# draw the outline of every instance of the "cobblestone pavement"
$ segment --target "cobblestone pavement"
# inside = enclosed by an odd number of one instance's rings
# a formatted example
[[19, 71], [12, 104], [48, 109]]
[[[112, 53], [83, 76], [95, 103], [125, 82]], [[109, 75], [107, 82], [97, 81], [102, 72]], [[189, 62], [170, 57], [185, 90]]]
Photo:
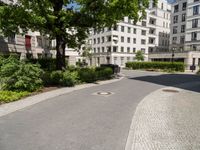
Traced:
[[[158, 90], [152, 93], [145, 98], [143, 100], [138, 106], [135, 113], [129, 133], [129, 146], [127, 146], [126, 150], [130, 149], [133, 150], [200, 150], [200, 93], [184, 90], [177, 88], [168, 87], [165, 89], [171, 89], [179, 91], [177, 92], [164, 92], [163, 89]], [[130, 147], [130, 141], [132, 142]]]

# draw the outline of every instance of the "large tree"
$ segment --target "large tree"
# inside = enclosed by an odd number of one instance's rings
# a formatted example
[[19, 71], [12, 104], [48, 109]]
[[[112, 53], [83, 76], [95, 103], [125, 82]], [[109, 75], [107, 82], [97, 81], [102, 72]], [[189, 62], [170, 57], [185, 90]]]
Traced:
[[[6, 35], [14, 33], [26, 33], [28, 30], [37, 31], [44, 35], [49, 35], [51, 39], [56, 39], [57, 63], [57, 69], [63, 69], [65, 66], [65, 49], [66, 45], [69, 47], [75, 48], [79, 47], [83, 44], [86, 37], [90, 28], [95, 28], [99, 29], [106, 26], [110, 27], [127, 16], [137, 22], [141, 17], [145, 15], [145, 10], [149, 5], [149, 0], [18, 0], [18, 3], [14, 5], [5, 5], [0, 7], [0, 30]], [[154, 4], [158, 0], [153, 0]]]

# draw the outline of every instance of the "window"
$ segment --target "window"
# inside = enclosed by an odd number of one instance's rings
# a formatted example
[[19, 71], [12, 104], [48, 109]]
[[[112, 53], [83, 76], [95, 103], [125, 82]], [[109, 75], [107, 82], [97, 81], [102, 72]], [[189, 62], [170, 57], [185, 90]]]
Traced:
[[161, 9], [164, 9], [164, 4], [162, 2], [161, 6]]
[[191, 40], [194, 41], [198, 40], [197, 39], [197, 32], [192, 32]]
[[25, 47], [27, 48], [31, 48], [31, 36], [26, 35], [25, 38]]
[[96, 48], [93, 49], [94, 53], [96, 53]]
[[121, 47], [121, 51], [123, 54], [124, 51], [124, 47]]
[[117, 64], [117, 57], [114, 57], [114, 64]]
[[102, 53], [106, 52], [105, 51], [105, 48], [103, 46], [102, 48]]
[[178, 12], [179, 10], [179, 5], [175, 5], [174, 8], [174, 13]]
[[100, 38], [97, 39], [98, 43], [99, 45], [100, 43]]
[[141, 42], [141, 44], [145, 45], [146, 44], [146, 40], [142, 39]]
[[96, 44], [96, 39], [95, 40], [94, 38], [93, 43]]
[[199, 5], [195, 6], [193, 8], [193, 15], [198, 15], [199, 13]]
[[175, 17], [174, 15], [173, 22], [174, 23], [178, 23], [178, 15], [176, 15]]
[[146, 31], [144, 30], [143, 29], [141, 34], [143, 35], [146, 35]]
[[100, 48], [98, 46], [97, 51], [98, 49], [98, 53], [100, 53]]
[[111, 42], [111, 36], [107, 36], [107, 42]]
[[15, 43], [15, 34], [10, 34], [12, 35], [8, 36], [8, 43]]
[[113, 48], [113, 52], [117, 52], [117, 47], [115, 45]]
[[182, 22], [185, 22], [186, 20], [186, 14], [182, 14]]
[[137, 32], [137, 31], [134, 27], [133, 33], [136, 34]]
[[142, 26], [146, 26], [146, 21], [142, 21]]
[[124, 57], [121, 57], [121, 64], [123, 67], [124, 63]]
[[127, 47], [127, 53], [130, 53], [130, 47]]
[[193, 19], [192, 22], [192, 28], [197, 28], [198, 26], [198, 19]]
[[121, 32], [124, 32], [124, 26], [121, 26]]
[[180, 38], [180, 43], [183, 44], [185, 43], [185, 38], [186, 37], [182, 36]]
[[114, 25], [113, 29], [114, 31], [118, 31], [118, 26], [116, 25]]
[[177, 32], [178, 27], [176, 26], [174, 26], [173, 29], [173, 34], [177, 34], [178, 30]]
[[132, 28], [128, 27], [128, 33], [131, 33], [131, 29]]
[[128, 43], [130, 43], [130, 37], [128, 37], [127, 40]]
[[185, 25], [181, 25], [181, 33], [184, 33], [185, 31]]
[[121, 41], [123, 44], [124, 40], [124, 37], [122, 35], [121, 37]]
[[136, 52], [136, 48], [133, 48], [133, 53], [135, 53]]
[[104, 37], [102, 37], [102, 43], [106, 42], [105, 41]]
[[177, 37], [173, 37], [172, 39], [172, 43], [175, 44], [177, 43]]
[[136, 38], [133, 38], [133, 43], [136, 44]]
[[182, 9], [183, 11], [186, 10], [187, 4], [187, 2], [184, 2], [182, 6]]

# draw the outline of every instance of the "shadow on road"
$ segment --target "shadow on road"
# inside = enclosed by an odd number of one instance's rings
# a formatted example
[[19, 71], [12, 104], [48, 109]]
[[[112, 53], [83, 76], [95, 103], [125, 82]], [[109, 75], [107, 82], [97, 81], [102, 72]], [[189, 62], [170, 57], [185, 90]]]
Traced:
[[[138, 77], [130, 78], [129, 79], [137, 80], [141, 81], [148, 82], [152, 83], [166, 86], [170, 86], [180, 88], [187, 90], [188, 90], [196, 92], [200, 92], [200, 84], [196, 84], [194, 83], [200, 82], [200, 76], [195, 75], [183, 74], [164, 74], [162, 75], [151, 75]], [[189, 86], [184, 83], [191, 83], [191, 85]], [[194, 84], [192, 87], [192, 83]]]

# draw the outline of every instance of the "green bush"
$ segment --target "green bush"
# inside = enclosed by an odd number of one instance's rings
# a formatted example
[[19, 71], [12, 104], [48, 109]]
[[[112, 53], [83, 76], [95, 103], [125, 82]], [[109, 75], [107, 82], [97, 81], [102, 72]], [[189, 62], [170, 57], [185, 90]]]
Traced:
[[69, 71], [65, 71], [63, 74], [62, 83], [60, 83], [64, 86], [70, 86], [70, 87], [80, 83], [79, 76], [78, 77], [78, 72], [76, 71], [71, 72]]
[[77, 72], [79, 73], [79, 77], [82, 82], [91, 83], [96, 81], [97, 79], [97, 74], [94, 68], [82, 68]]
[[175, 71], [184, 72], [185, 70], [185, 68], [184, 63], [176, 62], [173, 63], [169, 62], [128, 62], [127, 64], [126, 62], [126, 67], [130, 69], [135, 69], [133, 70], [142, 69], [152, 69], [161, 70], [166, 71], [164, 70]]
[[4, 103], [8, 103], [9, 102], [15, 101], [21, 98], [29, 95], [31, 93], [27, 92], [20, 92], [6, 91], [0, 91], [0, 104]]
[[97, 78], [98, 80], [102, 80], [109, 79], [112, 77], [113, 73], [113, 72], [112, 68], [106, 67], [98, 67], [97, 69], [96, 67]]
[[4, 60], [2, 65], [0, 68], [0, 88], [4, 89], [3, 90], [22, 91], [27, 91], [31, 92], [40, 89], [43, 85], [43, 83], [41, 77], [43, 73], [43, 72], [38, 65], [28, 64], [27, 64], [24, 62], [19, 61], [18, 59], [13, 57], [9, 57], [9, 58]]
[[56, 69], [56, 59], [50, 58], [42, 58], [38, 59], [30, 59], [26, 60], [26, 62], [34, 64], [39, 64], [42, 69], [46, 71], [55, 71]]
[[63, 72], [61, 71], [53, 71], [50, 75], [50, 83], [53, 85], [61, 85], [62, 83], [63, 76]]

